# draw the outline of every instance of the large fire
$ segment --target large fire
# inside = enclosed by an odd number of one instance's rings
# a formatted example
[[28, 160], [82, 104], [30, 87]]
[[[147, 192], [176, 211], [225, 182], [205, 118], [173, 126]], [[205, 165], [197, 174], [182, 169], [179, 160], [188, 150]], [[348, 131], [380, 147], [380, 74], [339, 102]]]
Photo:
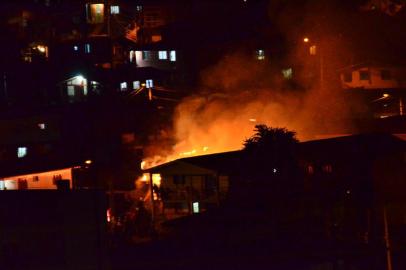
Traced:
[[[177, 106], [171, 131], [163, 132], [164, 136], [158, 136], [151, 142], [152, 146], [146, 150], [147, 158], [143, 161], [142, 168], [147, 168], [180, 158], [226, 151], [241, 149], [244, 141], [252, 135], [256, 124], [263, 124], [274, 127], [283, 127], [297, 132], [297, 136], [301, 141], [314, 138], [315, 134], [342, 131], [348, 128], [347, 120], [349, 115], [346, 104], [338, 92], [327, 87], [321, 91], [317, 87], [304, 91], [290, 90], [283, 86], [283, 82], [269, 78], [273, 71], [265, 69], [256, 62], [248, 60], [240, 55], [228, 57], [202, 75], [203, 80], [209, 90], [187, 97]], [[170, 143], [168, 143], [167, 137], [171, 137]]]

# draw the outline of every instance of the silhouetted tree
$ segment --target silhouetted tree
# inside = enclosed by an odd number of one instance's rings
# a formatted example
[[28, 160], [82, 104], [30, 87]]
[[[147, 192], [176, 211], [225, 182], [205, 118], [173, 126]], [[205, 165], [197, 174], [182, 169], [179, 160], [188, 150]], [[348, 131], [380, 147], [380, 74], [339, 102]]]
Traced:
[[257, 125], [255, 128], [255, 134], [244, 142], [244, 146], [241, 160], [243, 164], [240, 169], [239, 179], [232, 184], [232, 200], [238, 201], [241, 206], [257, 210], [274, 208], [279, 206], [284, 207], [290, 205], [292, 201], [301, 189], [301, 184], [296, 155], [296, 150], [298, 142], [295, 131], [290, 131], [284, 128], [274, 128], [263, 125]]

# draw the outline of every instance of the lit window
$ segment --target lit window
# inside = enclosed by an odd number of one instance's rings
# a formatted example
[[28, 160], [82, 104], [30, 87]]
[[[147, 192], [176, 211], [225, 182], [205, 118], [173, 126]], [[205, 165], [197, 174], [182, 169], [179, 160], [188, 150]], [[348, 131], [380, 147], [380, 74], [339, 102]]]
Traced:
[[172, 62], [176, 61], [176, 52], [177, 51], [174, 50], [170, 51], [170, 61], [172, 61]]
[[124, 82], [120, 83], [120, 90], [123, 91], [127, 90], [127, 82]]
[[142, 11], [143, 7], [141, 5], [137, 5], [136, 8], [137, 11]]
[[153, 80], [151, 79], [147, 80], [146, 81], [146, 87], [148, 88], [152, 88], [153, 86]]
[[164, 60], [166, 60], [168, 58], [167, 53], [167, 51], [159, 51], [159, 59]]
[[140, 83], [140, 81], [133, 81], [133, 89], [136, 90], [140, 89], [141, 88]]
[[27, 154], [27, 147], [18, 147], [17, 152], [17, 156], [18, 158], [22, 158], [26, 156]]
[[79, 48], [76, 44], [74, 47], [73, 45], [73, 50], [76, 51], [80, 50], [79, 49]]
[[136, 55], [135, 51], [131, 50], [129, 53], [129, 59], [130, 63], [132, 63], [136, 62]]
[[85, 53], [90, 53], [91, 52], [91, 48], [89, 43], [88, 42], [85, 46]]
[[308, 165], [307, 168], [307, 173], [310, 174], [314, 174], [314, 167], [312, 165]]
[[324, 171], [322, 172], [328, 173], [332, 173], [332, 165], [328, 164], [326, 165], [324, 165], [322, 169]]
[[286, 79], [292, 79], [293, 75], [293, 69], [291, 68], [286, 68], [288, 69], [283, 69], [282, 72], [283, 77]]
[[381, 79], [384, 80], [391, 80], [392, 77], [391, 74], [390, 70], [381, 70]]
[[39, 123], [38, 126], [41, 130], [44, 130], [46, 127], [45, 123]]
[[104, 22], [104, 4], [87, 4], [86, 14], [87, 16], [87, 22], [93, 24], [99, 24]]
[[192, 206], [193, 210], [193, 213], [199, 213], [200, 211], [199, 206], [199, 202], [193, 202]]
[[311, 55], [316, 55], [317, 51], [317, 49], [316, 45], [312, 45], [309, 49], [310, 56]]
[[67, 95], [71, 97], [75, 96], [75, 89], [73, 85], [68, 85], [67, 88]]
[[265, 54], [264, 50], [260, 49], [256, 51], [256, 58], [259, 60], [264, 60], [265, 58]]
[[111, 14], [119, 14], [120, 13], [120, 9], [119, 6], [111, 6], [110, 11], [111, 9]]

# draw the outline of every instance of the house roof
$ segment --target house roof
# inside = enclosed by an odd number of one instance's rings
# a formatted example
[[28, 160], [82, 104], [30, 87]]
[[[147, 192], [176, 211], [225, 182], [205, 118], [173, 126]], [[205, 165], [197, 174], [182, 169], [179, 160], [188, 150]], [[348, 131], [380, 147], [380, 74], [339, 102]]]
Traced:
[[[376, 133], [372, 134], [363, 134], [351, 135], [319, 140], [308, 141], [299, 143], [298, 151], [299, 159], [305, 159], [315, 157], [327, 158], [331, 157], [348, 159], [356, 157], [359, 155], [372, 158], [381, 155], [383, 155], [398, 151], [406, 152], [406, 136], [381, 133]], [[241, 166], [242, 150], [226, 152], [179, 159], [145, 170], [147, 172], [153, 173], [165, 171], [172, 167], [182, 164], [187, 164], [206, 169], [219, 173], [230, 174], [239, 166]]]
[[239, 151], [234, 151], [226, 152], [204, 155], [178, 159], [173, 161], [156, 166], [146, 170], [145, 171], [150, 173], [159, 172], [173, 166], [180, 164], [187, 164], [192, 165], [199, 168], [204, 168], [214, 172], [221, 173], [230, 173], [237, 164], [241, 157], [242, 151], [238, 150]]

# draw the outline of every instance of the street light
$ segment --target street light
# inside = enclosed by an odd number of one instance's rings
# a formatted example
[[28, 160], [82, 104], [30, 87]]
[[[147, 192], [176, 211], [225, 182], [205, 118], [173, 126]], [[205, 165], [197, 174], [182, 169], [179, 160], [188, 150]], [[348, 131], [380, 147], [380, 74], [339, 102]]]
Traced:
[[[309, 53], [311, 56], [315, 56], [318, 54], [319, 66], [319, 82], [320, 90], [323, 90], [324, 88], [324, 61], [322, 51], [320, 48], [320, 44], [318, 44], [316, 45], [313, 41], [312, 44], [309, 45]], [[304, 37], [303, 40], [304, 43], [308, 43], [310, 42], [310, 38], [308, 37]], [[317, 51], [317, 46], [319, 46], [319, 48]]]

